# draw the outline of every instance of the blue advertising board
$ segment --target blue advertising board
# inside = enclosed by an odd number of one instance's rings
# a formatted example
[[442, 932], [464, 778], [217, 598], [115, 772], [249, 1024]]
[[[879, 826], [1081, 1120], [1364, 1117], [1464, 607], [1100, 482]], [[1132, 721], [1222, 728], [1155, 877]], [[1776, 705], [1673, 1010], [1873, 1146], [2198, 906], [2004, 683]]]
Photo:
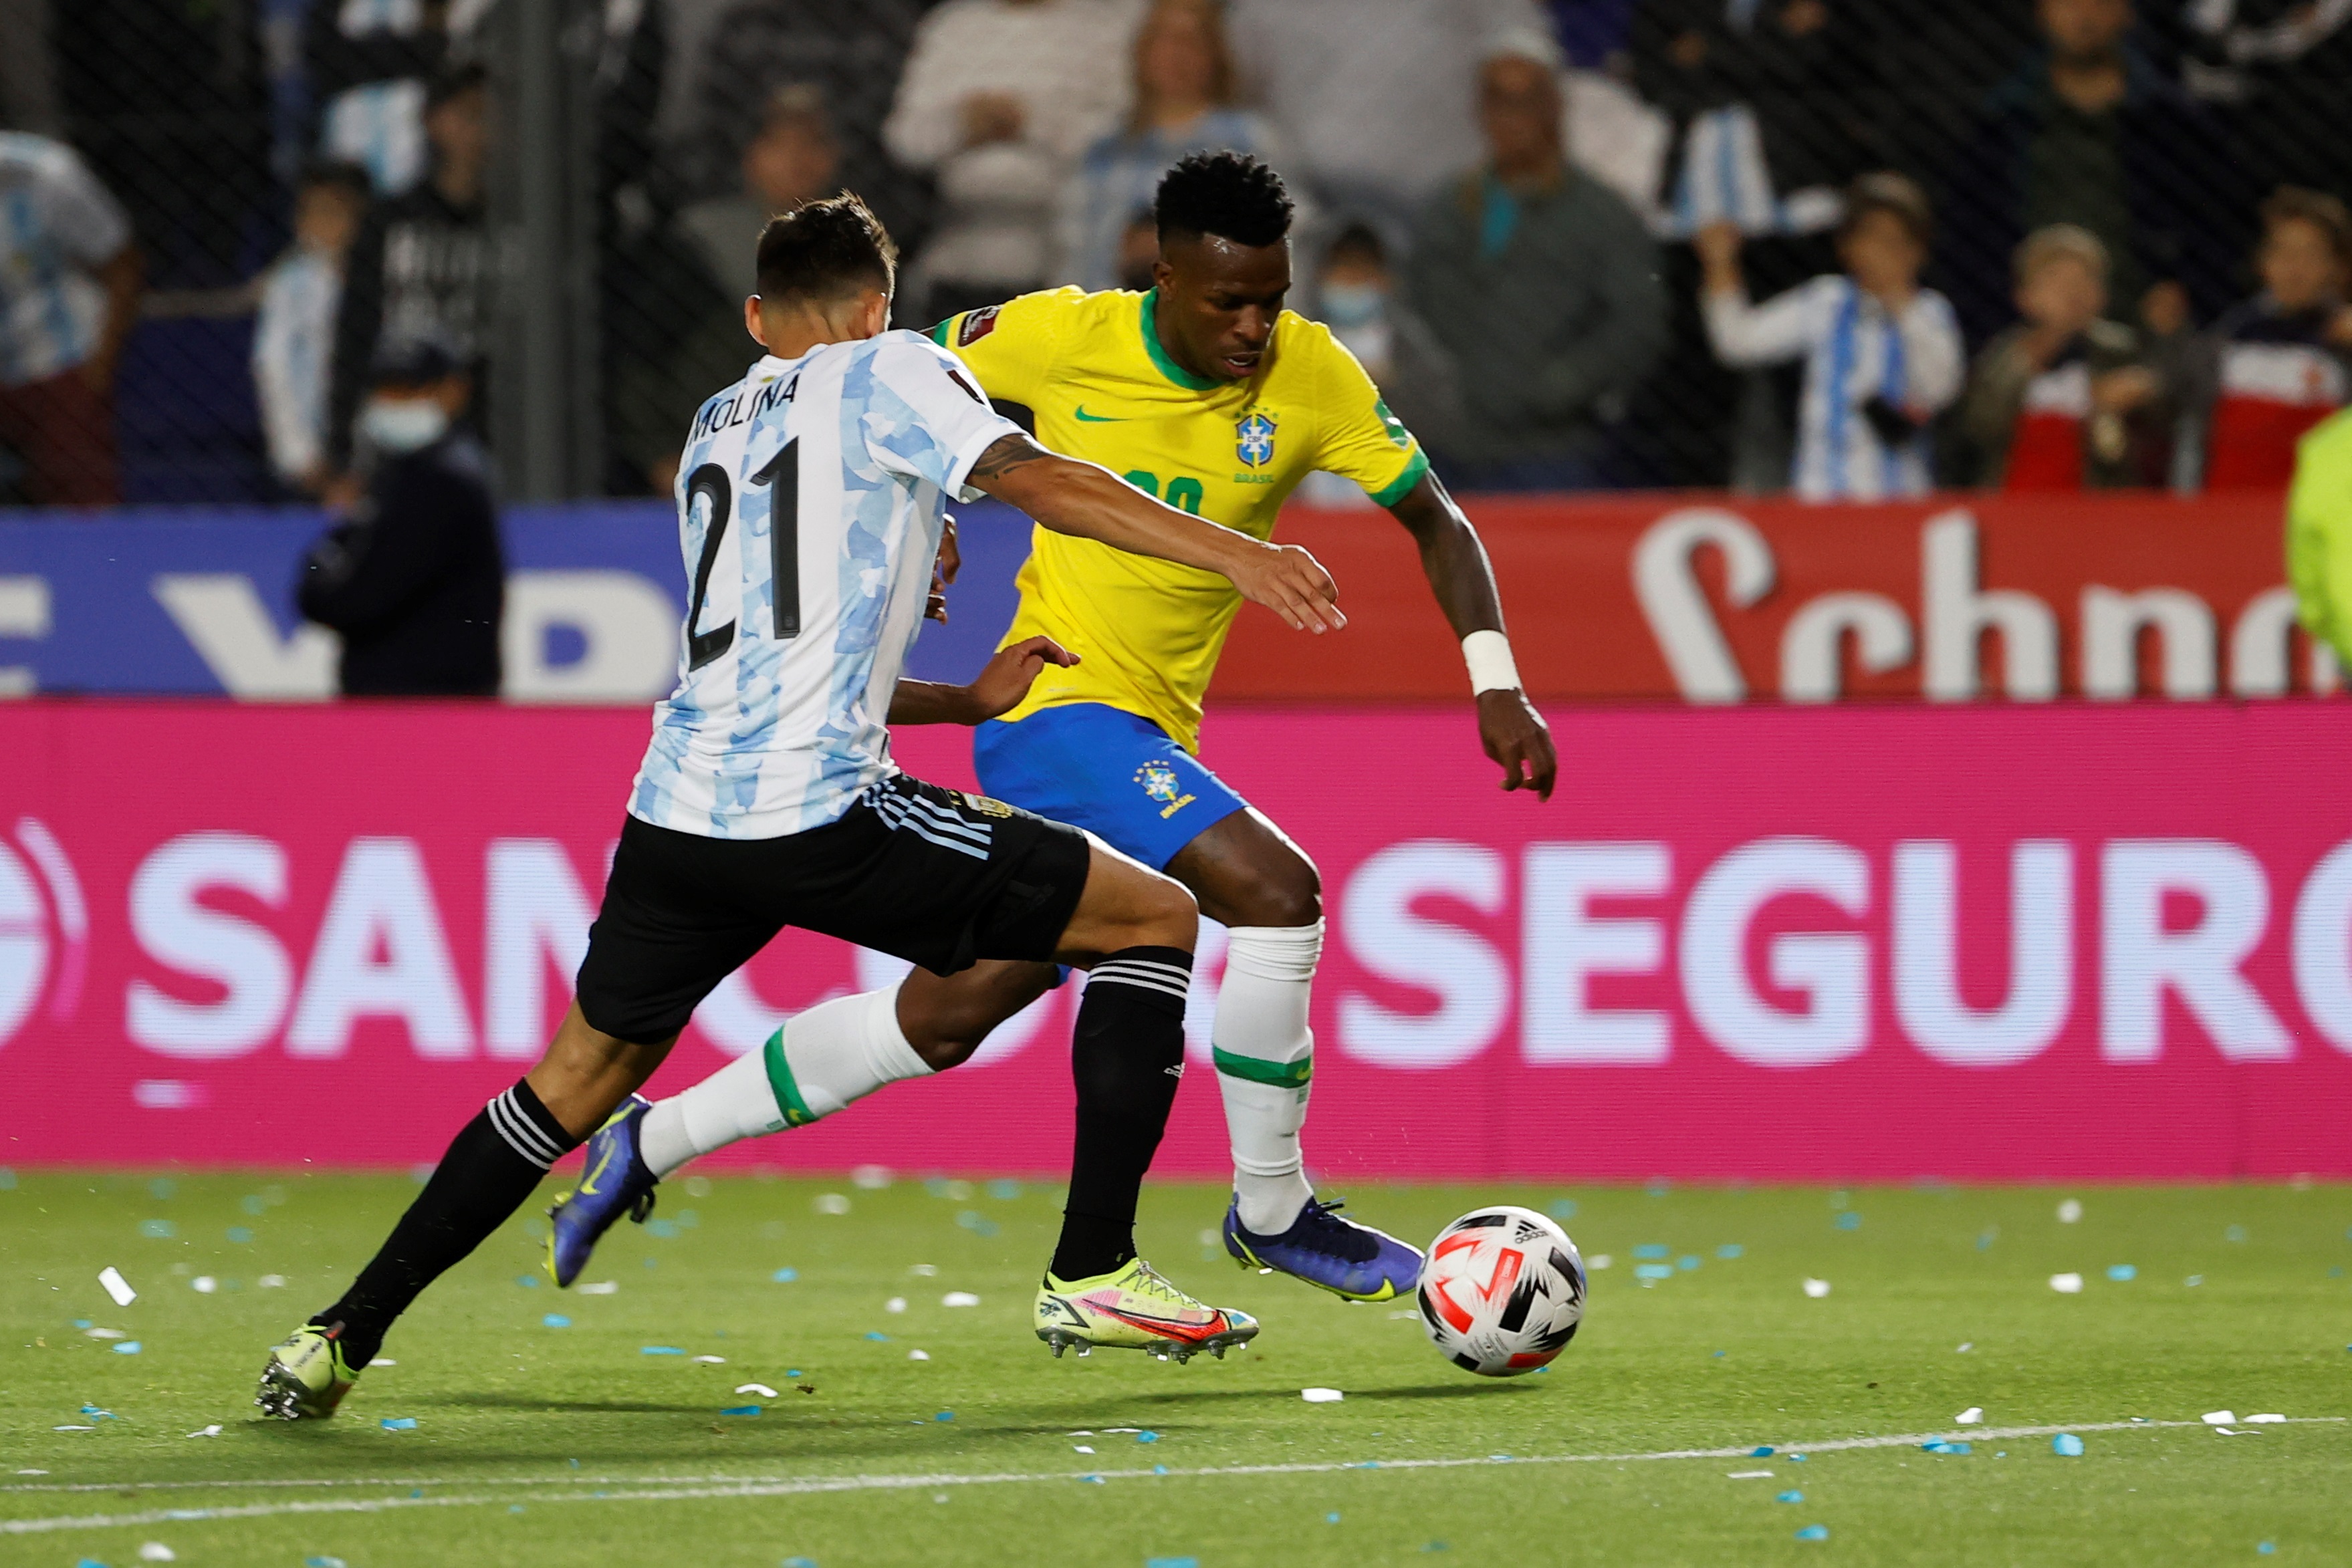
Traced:
[[[302, 507], [130, 507], [100, 512], [29, 511], [0, 516], [0, 694], [63, 693], [222, 694], [254, 699], [312, 700], [333, 695], [335, 639], [322, 629], [304, 624], [294, 606], [295, 574], [305, 549], [329, 522], [324, 513]], [[673, 512], [667, 504], [645, 501], [509, 507], [500, 518], [509, 578], [503, 642], [508, 697], [523, 702], [640, 702], [667, 694], [675, 679], [685, 589]], [[1028, 548], [1029, 524], [1010, 507], [986, 503], [958, 509], [964, 570], [950, 597], [950, 623], [926, 626], [910, 657], [910, 674], [926, 679], [969, 680], [1012, 620], [1014, 574]]]

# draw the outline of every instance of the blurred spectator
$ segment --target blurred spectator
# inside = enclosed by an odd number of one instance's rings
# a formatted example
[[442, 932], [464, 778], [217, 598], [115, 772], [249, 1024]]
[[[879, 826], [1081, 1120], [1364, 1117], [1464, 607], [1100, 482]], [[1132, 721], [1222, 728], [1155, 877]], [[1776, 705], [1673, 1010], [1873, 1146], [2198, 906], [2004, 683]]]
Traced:
[[2023, 235], [2057, 223], [2074, 224], [2097, 235], [2112, 258], [2111, 291], [2118, 312], [2167, 327], [2192, 308], [2210, 316], [2227, 294], [2235, 222], [2228, 194], [2241, 186], [2206, 116], [2128, 42], [2134, 20], [2132, 0], [2037, 0], [2044, 47], [1990, 97], [1946, 187], [1949, 272], [1959, 310], [1973, 332], [1988, 332], [2006, 313], [2011, 258]]
[[1801, 359], [1806, 362], [1792, 486], [1801, 498], [1868, 500], [1926, 494], [1933, 486], [1927, 424], [1959, 392], [1964, 350], [1949, 303], [1916, 282], [1928, 254], [1929, 211], [1924, 193], [1906, 176], [1882, 172], [1863, 177], [1848, 191], [1837, 244], [1843, 274], [1824, 275], [1759, 305], [1750, 304], [1739, 264], [1740, 232], [1728, 221], [1711, 225], [1695, 237], [1704, 269], [1704, 314], [1714, 349], [1727, 365], [1757, 366]]
[[671, 231], [655, 231], [625, 252], [621, 266], [635, 284], [626, 309], [611, 317], [613, 441], [637, 487], [666, 495], [672, 487], [688, 425], [703, 400], [742, 374], [760, 350], [742, 327], [744, 299], [755, 293], [758, 237], [771, 216], [837, 188], [837, 148], [814, 87], [797, 83], [779, 90], [759, 132], [741, 153], [739, 191], [688, 207]]
[[2260, 191], [2292, 183], [2352, 197], [2352, 141], [2341, 133], [2346, 103], [2352, 93], [2352, 5], [2341, 0], [2189, 0], [2182, 13], [2189, 44], [2182, 66], [2189, 90], [2239, 127], [2239, 147], [2251, 186]]
[[373, 464], [365, 491], [344, 518], [323, 534], [304, 559], [296, 593], [302, 614], [342, 634], [339, 687], [345, 695], [493, 695], [499, 687], [504, 567], [484, 452], [461, 423], [470, 391], [462, 359], [431, 337], [391, 344], [373, 362], [362, 424]]
[[325, 156], [358, 163], [368, 171], [380, 194], [395, 195], [411, 188], [427, 171], [430, 154], [425, 123], [431, 82], [444, 71], [489, 9], [494, 0], [312, 0], [304, 48], [311, 94], [320, 114], [319, 148]]
[[325, 162], [307, 171], [296, 196], [293, 245], [270, 267], [262, 282], [251, 363], [272, 468], [286, 486], [316, 495], [331, 476], [325, 438], [335, 325], [349, 254], [367, 209], [371, 186], [367, 172], [349, 162]]
[[[1375, 230], [1359, 223], [1341, 231], [1325, 251], [1315, 283], [1316, 315], [1366, 369], [1392, 411], [1425, 446], [1443, 451], [1459, 445], [1460, 413], [1451, 362], [1427, 326], [1402, 301], [1384, 246]], [[1310, 474], [1300, 497], [1310, 505], [1341, 507], [1372, 505], [1360, 486], [1338, 475]]]
[[1139, 15], [1135, 0], [950, 0], [922, 20], [885, 132], [887, 146], [904, 164], [935, 173], [940, 202], [938, 228], [911, 267], [904, 288], [925, 321], [988, 304], [1039, 286], [1050, 273], [1054, 205], [1070, 170], [1085, 148], [1110, 130], [1128, 105], [1129, 74], [1108, 66], [1125, 57]]
[[2183, 486], [2219, 489], [2284, 486], [2292, 476], [2296, 440], [2347, 401], [2352, 369], [2352, 308], [2347, 305], [2347, 278], [2352, 278], [2352, 220], [2344, 203], [2331, 195], [2289, 187], [2276, 192], [2263, 206], [2263, 235], [2255, 258], [2263, 292], [2225, 312], [2202, 339], [2193, 357], [2188, 412], [2192, 426], [2179, 475]]
[[1092, 143], [1061, 197], [1057, 276], [1091, 291], [1118, 286], [1124, 236], [1139, 214], [1150, 212], [1160, 177], [1189, 152], [1230, 150], [1251, 154], [1279, 168], [1287, 158], [1262, 116], [1234, 107], [1234, 68], [1216, 0], [1155, 0], [1138, 30], [1133, 48], [1133, 105], [1124, 129]]
[[0, 444], [14, 452], [21, 467], [14, 498], [31, 505], [104, 506], [119, 499], [112, 402], [116, 366], [138, 312], [142, 271], [128, 219], [120, 204], [68, 144], [27, 132], [0, 131]]
[[694, 74], [679, 155], [689, 195], [724, 193], [735, 185], [746, 141], [762, 126], [768, 107], [783, 89], [811, 89], [827, 115], [839, 153], [841, 184], [860, 193], [904, 246], [914, 243], [929, 216], [929, 193], [922, 174], [898, 167], [885, 151], [881, 134], [919, 24], [934, 0], [742, 0], [728, 7], [706, 31]]
[[1570, 69], [1630, 78], [1633, 68], [1629, 43], [1639, 0], [1549, 0], [1545, 6]]
[[480, 68], [462, 68], [436, 79], [424, 118], [432, 162], [430, 177], [403, 196], [380, 204], [369, 214], [353, 246], [337, 319], [328, 431], [328, 460], [340, 471], [350, 467], [352, 429], [369, 368], [380, 346], [434, 337], [459, 357], [472, 385], [471, 403], [479, 418], [489, 269], [484, 198], [488, 130], [486, 80]]
[[2063, 491], [2161, 484], [2165, 477], [2164, 381], [2131, 327], [2106, 319], [2108, 256], [2096, 236], [2075, 225], [2061, 225], [2036, 231], [2021, 246], [2016, 263], [2016, 306], [2022, 319], [1993, 340], [1977, 357], [1957, 423], [1966, 452], [1966, 481], [1991, 490]]
[[1452, 356], [1462, 389], [1463, 418], [1451, 452], [1440, 450], [1444, 473], [1468, 489], [1576, 488], [1601, 484], [1601, 423], [1657, 357], [1666, 331], [1664, 298], [1654, 278], [1654, 250], [1638, 217], [1622, 198], [1568, 162], [1563, 152], [1556, 51], [1548, 36], [1529, 33], [1499, 38], [1480, 68], [1479, 117], [1488, 158], [1423, 207], [1407, 267], [1407, 298]]
[[1672, 119], [1678, 136], [1665, 232], [1684, 237], [1714, 222], [1734, 221], [1747, 235], [1820, 233], [1838, 223], [1837, 191], [1881, 158], [1867, 121], [1876, 55], [1874, 11], [1850, 0], [1643, 0], [1631, 35], [1636, 82], [1645, 97]]
[[756, 246], [768, 220], [804, 201], [835, 193], [841, 158], [821, 94], [812, 86], [798, 84], [781, 89], [768, 104], [758, 131], [742, 152], [738, 189], [687, 206], [677, 216], [678, 229], [692, 243], [704, 267], [731, 300], [730, 327], [743, 299], [756, 291]]
[[1549, 36], [1548, 20], [1532, 0], [1234, 0], [1227, 17], [1250, 99], [1263, 104], [1294, 153], [1293, 185], [1306, 183], [1341, 216], [1372, 223], [1392, 245], [1402, 245], [1423, 204], [1482, 155], [1475, 131], [1479, 68], [1491, 41], [1507, 34]]

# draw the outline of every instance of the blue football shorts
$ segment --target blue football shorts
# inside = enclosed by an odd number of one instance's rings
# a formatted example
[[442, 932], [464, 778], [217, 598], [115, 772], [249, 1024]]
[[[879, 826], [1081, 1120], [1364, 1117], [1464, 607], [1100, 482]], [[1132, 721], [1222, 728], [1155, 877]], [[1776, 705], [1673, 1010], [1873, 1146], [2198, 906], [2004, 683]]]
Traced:
[[985, 793], [1010, 805], [1091, 831], [1120, 852], [1159, 871], [1200, 833], [1248, 805], [1245, 800], [1151, 721], [1103, 705], [1079, 704], [1045, 707], [1016, 721], [993, 720], [979, 726], [974, 737], [974, 766]]

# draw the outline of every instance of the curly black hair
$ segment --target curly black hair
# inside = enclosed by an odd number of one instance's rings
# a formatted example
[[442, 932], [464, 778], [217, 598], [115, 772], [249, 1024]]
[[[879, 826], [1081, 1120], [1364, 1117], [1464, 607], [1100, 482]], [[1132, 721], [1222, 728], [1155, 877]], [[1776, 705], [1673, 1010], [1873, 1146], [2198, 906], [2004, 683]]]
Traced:
[[1258, 247], [1279, 244], [1289, 233], [1294, 207], [1279, 173], [1250, 155], [1225, 151], [1189, 154], [1171, 168], [1158, 185], [1154, 211], [1160, 238], [1216, 236], [1244, 246]]
[[886, 227], [856, 195], [845, 193], [833, 197], [804, 202], [766, 224], [757, 245], [757, 283], [761, 298], [776, 301], [790, 297], [832, 300], [853, 295], [865, 287], [889, 293], [895, 286], [898, 250]]

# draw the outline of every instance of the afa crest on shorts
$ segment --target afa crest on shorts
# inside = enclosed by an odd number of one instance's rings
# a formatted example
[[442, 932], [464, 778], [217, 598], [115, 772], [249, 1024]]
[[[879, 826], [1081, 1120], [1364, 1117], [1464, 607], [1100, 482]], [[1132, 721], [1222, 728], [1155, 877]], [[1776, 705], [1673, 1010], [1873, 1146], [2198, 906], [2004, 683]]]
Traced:
[[1261, 467], [1272, 461], [1277, 425], [1273, 418], [1262, 411], [1253, 410], [1236, 422], [1237, 455], [1240, 462], [1252, 468]]
[[1136, 770], [1134, 778], [1149, 798], [1162, 806], [1160, 815], [1165, 820], [1195, 800], [1195, 796], [1182, 792], [1181, 781], [1173, 768], [1164, 762], [1155, 760], [1146, 763]]

